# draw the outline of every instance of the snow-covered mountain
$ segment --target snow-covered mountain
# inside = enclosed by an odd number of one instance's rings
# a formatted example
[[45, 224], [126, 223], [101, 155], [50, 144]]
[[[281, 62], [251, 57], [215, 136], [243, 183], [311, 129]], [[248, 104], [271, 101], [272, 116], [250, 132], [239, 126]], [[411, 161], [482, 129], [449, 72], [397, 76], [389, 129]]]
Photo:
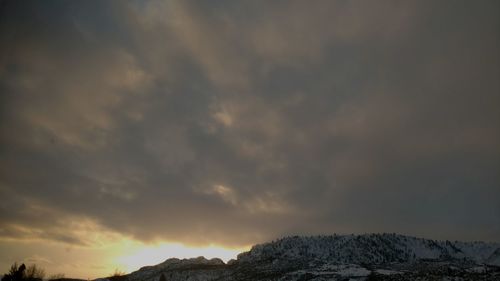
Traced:
[[304, 237], [295, 236], [283, 238], [275, 241], [254, 246], [250, 251], [242, 253], [235, 259], [226, 264], [219, 259], [208, 260], [202, 257], [191, 259], [169, 259], [158, 265], [144, 267], [137, 271], [122, 277], [128, 281], [166, 281], [186, 280], [191, 281], [200, 280], [437, 280], [450, 277], [454, 280], [500, 280], [500, 243], [438, 241], [393, 234], [366, 234], [364, 235], [339, 235]]
[[500, 244], [480, 242], [437, 241], [394, 234], [368, 234], [364, 235], [340, 235], [305, 237], [294, 236], [255, 246], [248, 252], [243, 253], [238, 256], [238, 262], [271, 260], [279, 259], [292, 260], [327, 261], [337, 263], [370, 264], [382, 264], [396, 262], [409, 263], [421, 260], [466, 261], [476, 263], [495, 265], [500, 266], [499, 260]]

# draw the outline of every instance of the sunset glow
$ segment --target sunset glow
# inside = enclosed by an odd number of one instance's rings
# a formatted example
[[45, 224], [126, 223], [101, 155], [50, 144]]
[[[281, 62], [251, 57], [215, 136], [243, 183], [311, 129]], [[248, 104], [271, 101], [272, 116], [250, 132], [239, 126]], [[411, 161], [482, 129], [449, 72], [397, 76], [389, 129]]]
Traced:
[[227, 248], [213, 245], [204, 247], [193, 247], [177, 243], [161, 243], [154, 245], [137, 245], [130, 247], [126, 254], [121, 257], [117, 258], [117, 268], [127, 272], [131, 272], [136, 270], [143, 266], [150, 265], [154, 265], [163, 262], [167, 259], [176, 257], [180, 259], [187, 258], [195, 258], [203, 255], [206, 259], [219, 258], [226, 262], [232, 259], [235, 259], [238, 253], [248, 250], [249, 247], [245, 248]]
[[[168, 281], [208, 280], [172, 272], [190, 267], [217, 271], [217, 281], [232, 275], [255, 281], [244, 274], [254, 256], [260, 265], [273, 256], [272, 266], [293, 265], [273, 258], [307, 256], [300, 237], [394, 233], [415, 237], [454, 241], [500, 241], [500, 12], [500, 1], [341, 1], [231, 1], [154, 0], [134, 1], [32, 1], [0, 0], [0, 275], [24, 276], [21, 271], [35, 264], [46, 272], [44, 281], [62, 275], [84, 281], [113, 276], [114, 272], [131, 273], [143, 267], [156, 265], [172, 258], [219, 258], [226, 263], [256, 245], [268, 245], [287, 238], [299, 237], [296, 243], [274, 249], [294, 252], [288, 255], [257, 250], [228, 265], [204, 262], [148, 268], [159, 271], [140, 281], [157, 281], [164, 272]], [[313, 264], [337, 264], [337, 260], [322, 260]], [[332, 243], [337, 258], [347, 261]], [[490, 259], [500, 261], [500, 245], [497, 254]]]

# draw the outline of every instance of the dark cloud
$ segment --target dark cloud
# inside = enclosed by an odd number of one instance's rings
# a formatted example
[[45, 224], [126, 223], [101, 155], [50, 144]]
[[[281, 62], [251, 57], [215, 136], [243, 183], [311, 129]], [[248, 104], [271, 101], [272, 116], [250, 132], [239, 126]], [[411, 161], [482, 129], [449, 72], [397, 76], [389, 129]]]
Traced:
[[[220, 1], [207, 3], [183, 1], [156, 2], [88, 1], [81, 3], [58, 1], [52, 3], [4, 1], [0, 9], [0, 89], [1, 93], [0, 160], [0, 236], [4, 238], [47, 239], [82, 245], [93, 243], [84, 234], [97, 229], [129, 235], [144, 241], [159, 239], [198, 244], [244, 245], [291, 233], [311, 233], [392, 231], [439, 238], [499, 240], [500, 234], [500, 110], [499, 4], [493, 1], [469, 2], [384, 2], [370, 3], [320, 1], [246, 2]], [[70, 233], [62, 231], [70, 221], [77, 222]]]

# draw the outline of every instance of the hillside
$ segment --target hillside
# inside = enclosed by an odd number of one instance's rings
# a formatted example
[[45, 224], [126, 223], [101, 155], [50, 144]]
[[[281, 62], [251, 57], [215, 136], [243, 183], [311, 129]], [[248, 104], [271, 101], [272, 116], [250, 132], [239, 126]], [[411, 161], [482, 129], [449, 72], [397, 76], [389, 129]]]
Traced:
[[162, 274], [167, 281], [188, 280], [299, 280], [438, 280], [447, 277], [454, 278], [454, 280], [500, 280], [500, 244], [480, 242], [438, 241], [393, 234], [367, 234], [365, 235], [340, 235], [305, 237], [296, 236], [283, 238], [275, 241], [254, 246], [250, 251], [242, 253], [235, 259], [226, 264], [219, 259], [208, 260], [202, 257], [191, 259], [169, 259], [158, 265], [144, 267], [122, 278], [128, 281], [159, 281]]

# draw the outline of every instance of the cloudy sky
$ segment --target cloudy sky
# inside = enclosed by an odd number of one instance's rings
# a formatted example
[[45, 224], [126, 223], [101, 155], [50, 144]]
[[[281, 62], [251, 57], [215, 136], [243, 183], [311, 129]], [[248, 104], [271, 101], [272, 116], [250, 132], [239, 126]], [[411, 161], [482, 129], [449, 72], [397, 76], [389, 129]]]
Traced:
[[86, 278], [110, 273], [126, 255], [160, 248], [159, 261], [174, 253], [172, 245], [205, 249], [209, 246], [237, 250], [284, 235], [381, 232], [394, 232], [438, 239], [500, 241], [500, 1], [218, 1], [0, 1], [0, 270], [3, 274], [14, 261], [36, 262], [53, 273]]

